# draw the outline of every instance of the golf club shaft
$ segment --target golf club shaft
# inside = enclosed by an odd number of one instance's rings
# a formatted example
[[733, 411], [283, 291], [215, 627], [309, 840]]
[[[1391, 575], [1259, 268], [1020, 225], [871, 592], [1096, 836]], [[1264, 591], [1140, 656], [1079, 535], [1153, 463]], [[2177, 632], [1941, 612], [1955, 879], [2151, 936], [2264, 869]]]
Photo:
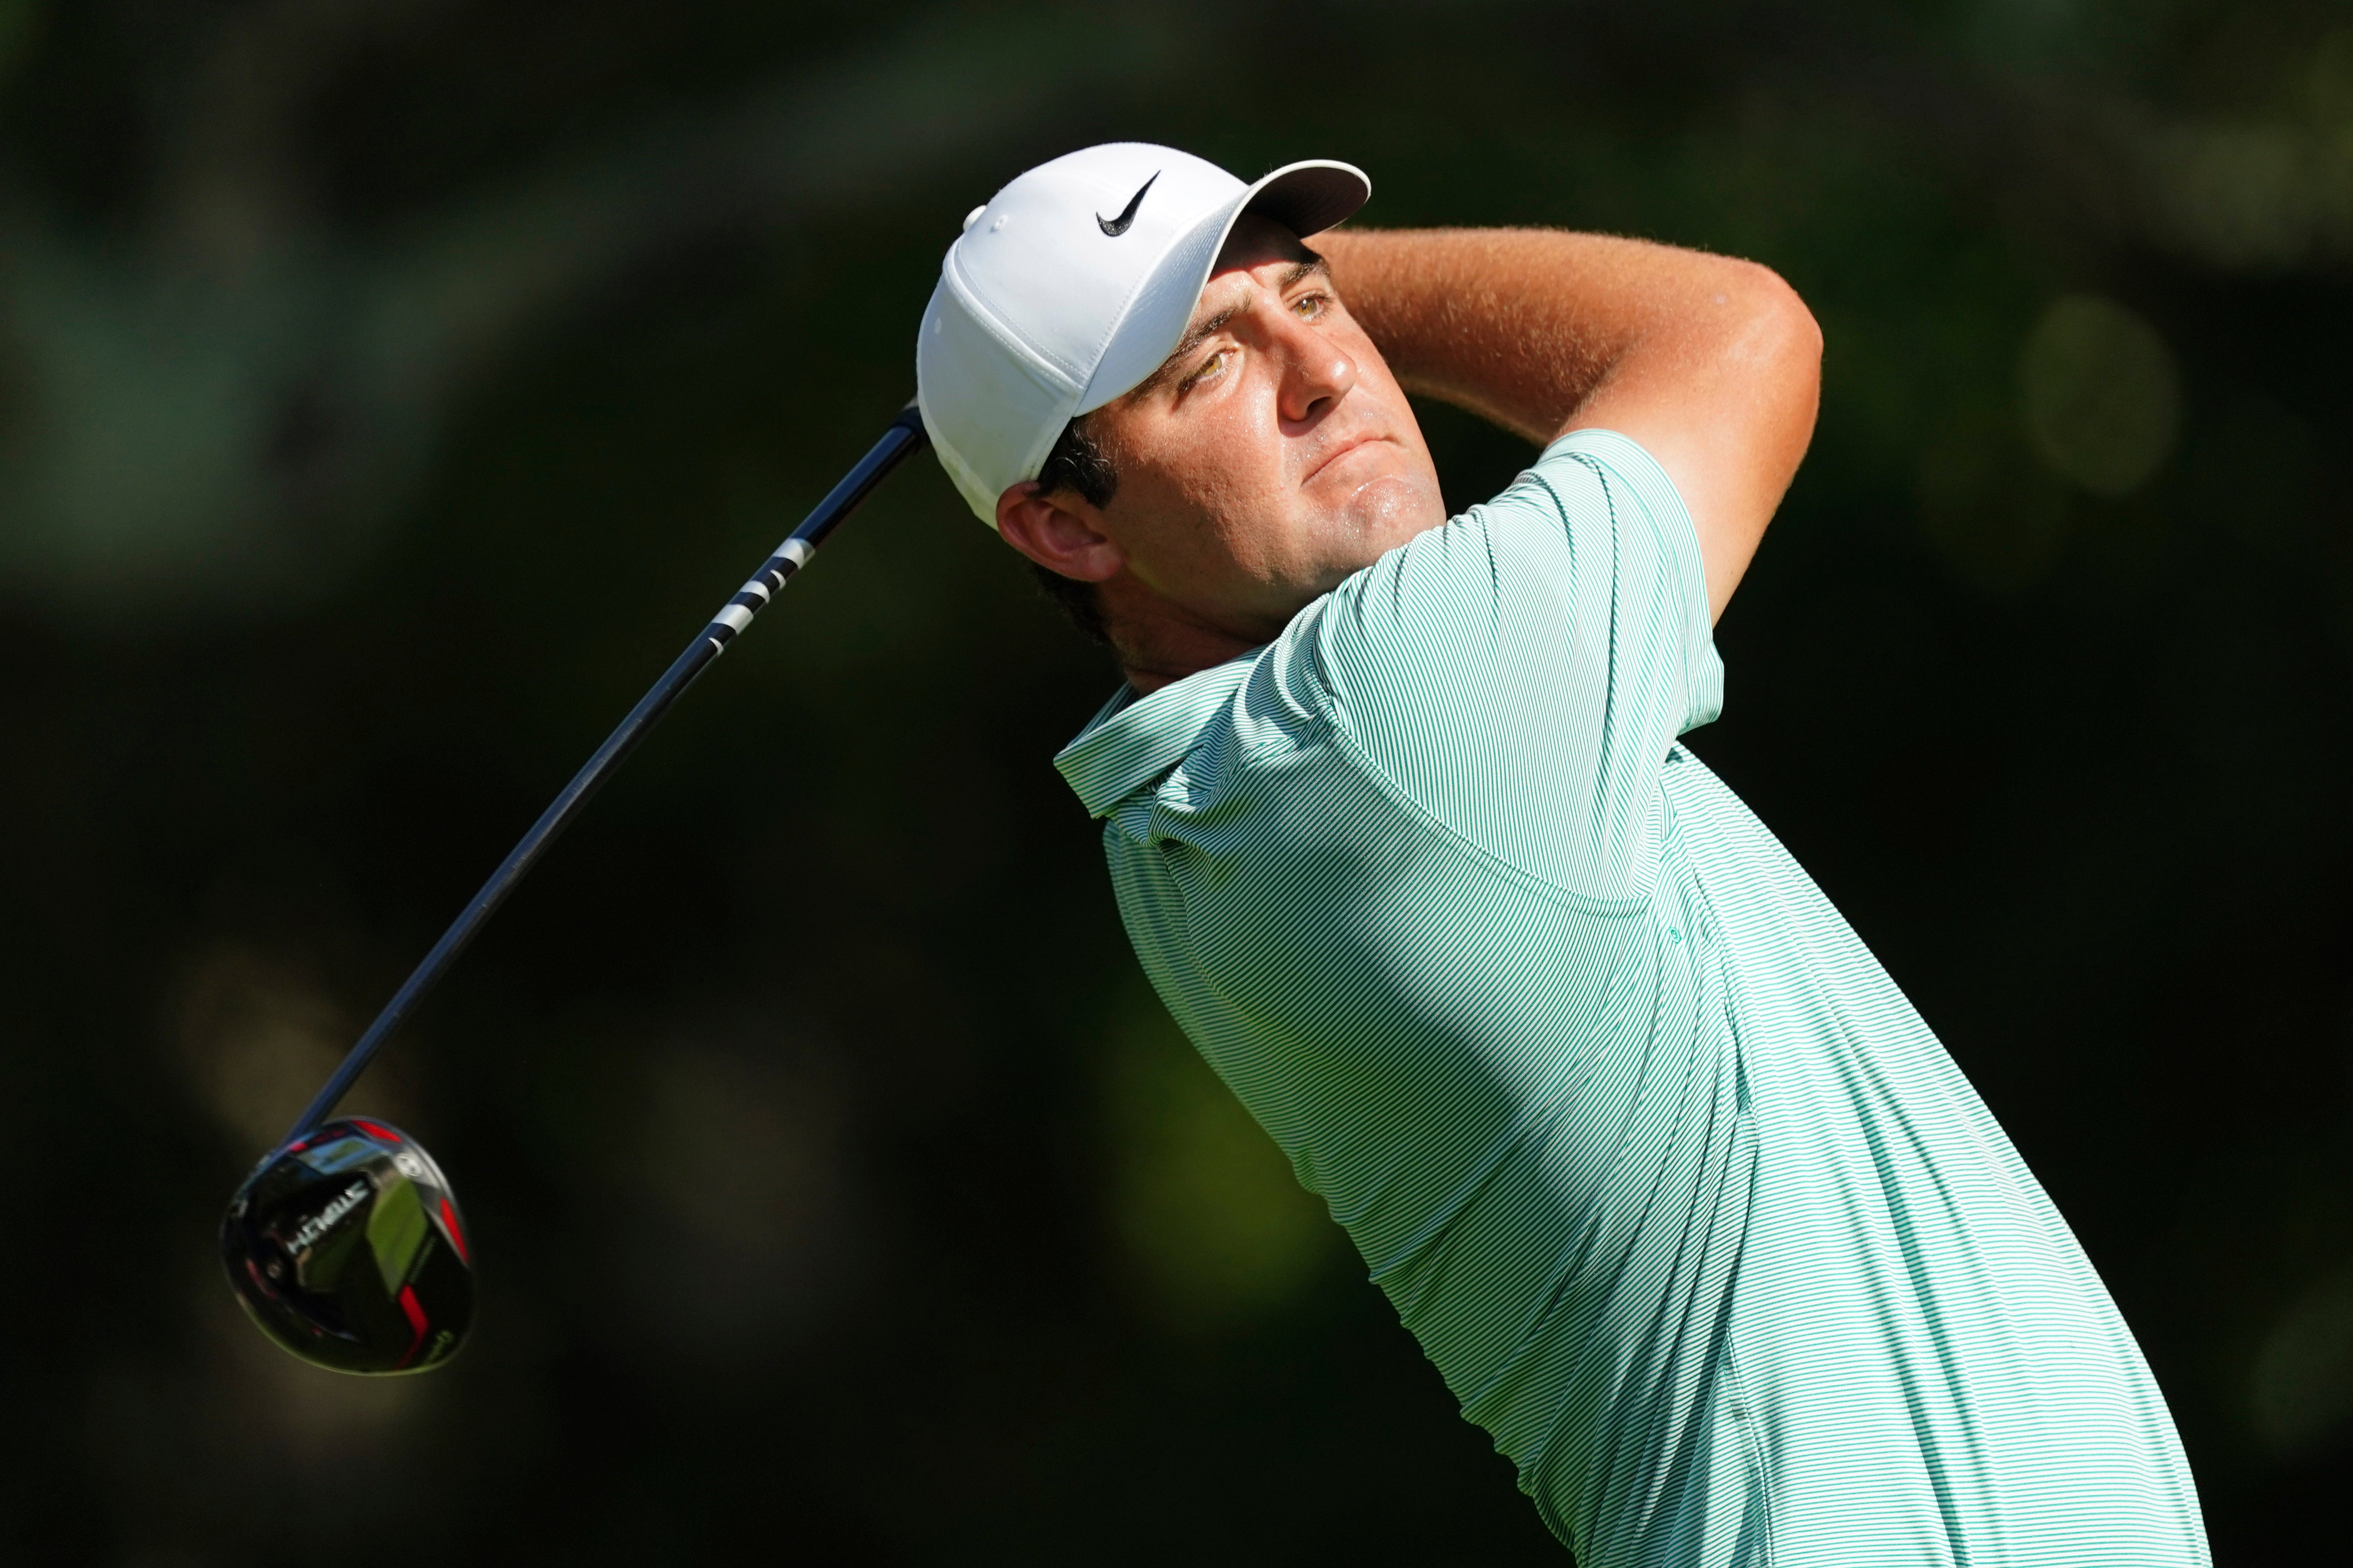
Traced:
[[423, 998], [543, 853], [677, 699], [807, 561], [838, 524], [901, 462], [927, 443], [919, 412], [912, 403], [894, 418], [882, 436], [784, 542], [776, 552], [696, 637], [556, 797], [459, 915], [343, 1059], [286, 1136], [289, 1142], [322, 1123], [415, 1005]]

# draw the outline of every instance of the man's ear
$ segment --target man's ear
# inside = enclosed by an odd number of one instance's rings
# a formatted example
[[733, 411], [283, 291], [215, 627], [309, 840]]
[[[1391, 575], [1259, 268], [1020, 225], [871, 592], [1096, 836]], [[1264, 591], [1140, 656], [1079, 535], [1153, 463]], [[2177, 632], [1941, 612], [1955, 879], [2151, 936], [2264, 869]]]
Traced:
[[1125, 552], [1102, 531], [1100, 510], [1060, 491], [1059, 500], [1043, 497], [1036, 481], [1025, 481], [1008, 488], [999, 498], [997, 513], [998, 531], [1008, 543], [1034, 562], [1063, 576], [1083, 582], [1102, 583], [1117, 574], [1125, 564]]

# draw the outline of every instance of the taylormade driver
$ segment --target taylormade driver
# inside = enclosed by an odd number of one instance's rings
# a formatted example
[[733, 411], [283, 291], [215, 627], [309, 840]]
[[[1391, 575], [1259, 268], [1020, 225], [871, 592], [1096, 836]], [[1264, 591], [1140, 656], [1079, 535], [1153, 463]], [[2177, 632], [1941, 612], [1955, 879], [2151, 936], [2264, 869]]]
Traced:
[[331, 1370], [378, 1374], [421, 1371], [444, 1362], [460, 1347], [472, 1317], [472, 1243], [440, 1169], [415, 1141], [378, 1120], [326, 1118], [394, 1030], [427, 992], [555, 837], [681, 693], [807, 563], [839, 523], [898, 465], [927, 442], [921, 416], [911, 402], [875, 444], [696, 637], [530, 829], [410, 975], [311, 1102], [280, 1147], [263, 1159], [232, 1199], [219, 1237], [228, 1279], [248, 1313], [269, 1336], [300, 1358]]
[[465, 1229], [445, 1180], [428, 1155], [387, 1123], [343, 1118], [285, 1145], [262, 1163], [233, 1199], [222, 1232], [224, 1260], [251, 1316], [273, 1340], [303, 1359], [346, 1373], [384, 1373], [424, 1370], [454, 1354], [471, 1321], [473, 1287]]

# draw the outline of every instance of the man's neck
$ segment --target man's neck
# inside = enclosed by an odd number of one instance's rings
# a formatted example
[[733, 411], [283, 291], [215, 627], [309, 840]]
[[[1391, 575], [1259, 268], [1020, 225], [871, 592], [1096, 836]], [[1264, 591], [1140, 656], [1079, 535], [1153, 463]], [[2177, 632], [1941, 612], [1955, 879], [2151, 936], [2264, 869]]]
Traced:
[[1116, 657], [1130, 686], [1140, 694], [1150, 693], [1199, 671], [1221, 665], [1270, 641], [1280, 626], [1254, 635], [1252, 629], [1218, 624], [1166, 598], [1125, 572], [1097, 585], [1103, 620]]

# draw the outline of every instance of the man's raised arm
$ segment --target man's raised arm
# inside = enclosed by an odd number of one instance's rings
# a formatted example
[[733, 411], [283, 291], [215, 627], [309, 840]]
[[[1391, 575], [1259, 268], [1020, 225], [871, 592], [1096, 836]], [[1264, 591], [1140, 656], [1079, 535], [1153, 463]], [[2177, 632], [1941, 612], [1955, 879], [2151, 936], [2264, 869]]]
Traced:
[[1714, 616], [1721, 616], [1806, 449], [1816, 420], [1821, 335], [1807, 307], [1774, 272], [1759, 265], [1679, 248], [1600, 236], [1539, 230], [1328, 231], [1314, 242], [1328, 260], [1340, 298], [1377, 343], [1406, 388], [1467, 408], [1541, 444], [1576, 428], [1608, 427], [1638, 440], [1663, 467], [1694, 517]]

